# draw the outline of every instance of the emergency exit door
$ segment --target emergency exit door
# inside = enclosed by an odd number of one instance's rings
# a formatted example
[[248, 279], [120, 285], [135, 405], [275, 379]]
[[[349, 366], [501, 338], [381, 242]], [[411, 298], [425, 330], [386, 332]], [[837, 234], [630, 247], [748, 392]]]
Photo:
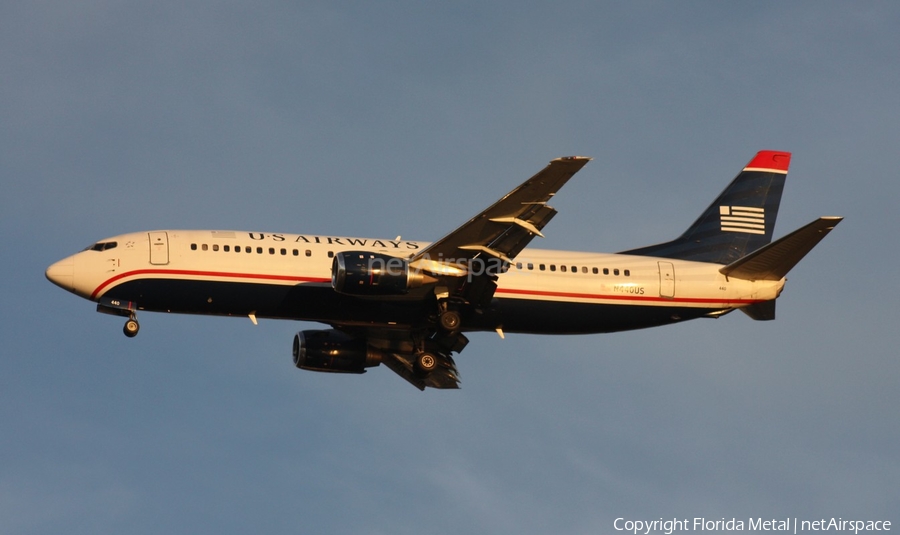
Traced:
[[658, 261], [659, 270], [660, 290], [660, 296], [664, 298], [674, 298], [675, 287], [674, 265], [670, 262]]
[[150, 256], [150, 263], [154, 265], [165, 265], [169, 263], [169, 252], [167, 234], [166, 232], [149, 232]]

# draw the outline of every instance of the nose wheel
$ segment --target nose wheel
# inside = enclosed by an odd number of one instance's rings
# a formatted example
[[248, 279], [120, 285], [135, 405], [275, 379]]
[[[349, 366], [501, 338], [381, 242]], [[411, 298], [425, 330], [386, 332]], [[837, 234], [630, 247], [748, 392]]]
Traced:
[[138, 334], [140, 327], [139, 323], [135, 317], [130, 317], [126, 322], [123, 328], [123, 331], [126, 337], [133, 338]]
[[129, 318], [122, 329], [126, 337], [133, 338], [138, 334], [140, 327], [136, 315], [137, 305], [135, 302], [122, 300], [114, 298], [101, 297], [97, 305], [97, 312], [112, 315]]

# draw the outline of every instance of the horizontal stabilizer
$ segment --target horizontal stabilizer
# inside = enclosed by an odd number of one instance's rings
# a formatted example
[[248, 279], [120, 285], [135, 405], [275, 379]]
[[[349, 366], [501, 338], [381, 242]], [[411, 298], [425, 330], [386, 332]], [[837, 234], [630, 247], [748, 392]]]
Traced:
[[769, 321], [775, 319], [775, 315], [776, 301], [774, 300], [765, 301], [740, 308], [740, 310], [746, 314], [751, 318], [758, 321]]
[[822, 239], [841, 221], [842, 217], [822, 217], [776, 241], [762, 247], [742, 258], [720, 269], [721, 273], [727, 276], [747, 280], [780, 280]]

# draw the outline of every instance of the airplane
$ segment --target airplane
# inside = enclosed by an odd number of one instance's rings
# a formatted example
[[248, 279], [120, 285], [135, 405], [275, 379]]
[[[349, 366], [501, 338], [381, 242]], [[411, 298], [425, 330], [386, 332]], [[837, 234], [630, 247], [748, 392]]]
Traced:
[[682, 236], [668, 242], [610, 254], [526, 248], [558, 212], [547, 203], [591, 158], [576, 156], [559, 158], [464, 224], [435, 242], [299, 234], [208, 230], [162, 230], [124, 234], [101, 240], [47, 268], [46, 277], [57, 286], [95, 303], [97, 312], [125, 317], [124, 334], [133, 338], [139, 331], [137, 311], [248, 317], [255, 325], [259, 317], [321, 322], [331, 328], [299, 331], [293, 339], [293, 361], [296, 368], [324, 372], [360, 374], [382, 363], [421, 390], [459, 388], [460, 376], [453, 357], [468, 345], [467, 332], [555, 334], [605, 333], [659, 326], [703, 317], [716, 318], [739, 309], [755, 320], [772, 320], [789, 271], [843, 219], [823, 216], [773, 242], [772, 237], [791, 153], [760, 150]]

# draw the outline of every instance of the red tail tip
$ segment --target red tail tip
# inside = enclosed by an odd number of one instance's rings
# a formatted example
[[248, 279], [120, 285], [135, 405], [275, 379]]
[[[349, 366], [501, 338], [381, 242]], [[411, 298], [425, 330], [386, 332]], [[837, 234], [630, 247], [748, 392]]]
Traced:
[[787, 172], [790, 164], [791, 153], [787, 152], [771, 151], [759, 151], [756, 155], [747, 165], [744, 169], [756, 169], [778, 171], [783, 172]]

